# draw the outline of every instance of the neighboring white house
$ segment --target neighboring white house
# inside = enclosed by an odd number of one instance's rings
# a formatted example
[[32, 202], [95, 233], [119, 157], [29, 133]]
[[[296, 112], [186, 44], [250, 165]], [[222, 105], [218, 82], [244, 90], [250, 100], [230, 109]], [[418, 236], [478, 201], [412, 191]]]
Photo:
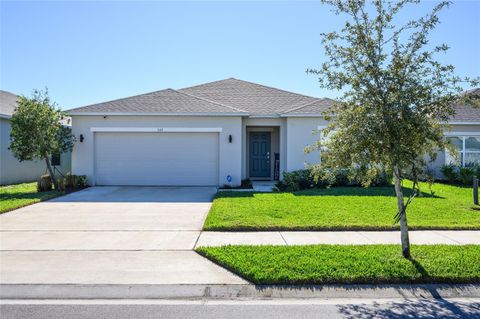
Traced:
[[[318, 163], [319, 153], [304, 154], [304, 148], [320, 137], [311, 133], [327, 125], [321, 114], [332, 104], [334, 100], [311, 97], [232, 78], [177, 90], [168, 89], [78, 108], [70, 110], [73, 132], [77, 140], [72, 156], [72, 170], [74, 174], [87, 175], [91, 185], [217, 185], [229, 184], [233, 186], [239, 185], [242, 179], [275, 180], [282, 172], [303, 169], [307, 163]], [[471, 153], [470, 145], [480, 152], [480, 148], [473, 141], [480, 141], [480, 111], [458, 105], [459, 112], [452, 121], [453, 129], [450, 135], [462, 139], [465, 150], [465, 158], [479, 160]], [[441, 154], [435, 165], [439, 166], [447, 161], [445, 154]]]
[[[10, 141], [10, 133], [11, 129], [10, 124], [10, 119], [15, 109], [17, 102], [17, 96], [14, 94], [0, 90], [0, 185], [21, 183], [35, 181], [42, 175], [46, 173], [46, 164], [42, 161], [26, 161], [20, 162], [15, 158], [9, 149]], [[65, 153], [60, 156], [60, 165], [56, 166], [56, 167], [60, 172], [65, 173], [70, 171], [71, 157], [71, 153]]]

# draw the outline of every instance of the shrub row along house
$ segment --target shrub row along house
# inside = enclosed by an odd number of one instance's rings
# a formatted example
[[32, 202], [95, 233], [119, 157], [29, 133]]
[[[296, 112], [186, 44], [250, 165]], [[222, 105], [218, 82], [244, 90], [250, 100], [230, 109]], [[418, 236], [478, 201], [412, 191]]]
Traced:
[[[328, 124], [321, 114], [335, 102], [331, 99], [311, 97], [232, 78], [177, 90], [168, 89], [78, 108], [70, 110], [73, 132], [77, 139], [72, 156], [72, 173], [79, 175], [87, 175], [90, 185], [207, 185], [218, 186], [224, 185], [239, 186], [242, 179], [277, 180], [282, 172], [303, 169], [306, 163], [315, 163], [319, 161], [319, 153], [305, 154], [304, 149], [320, 137], [319, 132]], [[461, 152], [461, 164], [466, 165], [480, 161], [480, 110], [464, 105], [456, 105], [456, 115], [451, 120], [452, 130], [446, 133]], [[437, 169], [442, 165], [451, 160], [451, 156], [442, 151], [433, 166]]]

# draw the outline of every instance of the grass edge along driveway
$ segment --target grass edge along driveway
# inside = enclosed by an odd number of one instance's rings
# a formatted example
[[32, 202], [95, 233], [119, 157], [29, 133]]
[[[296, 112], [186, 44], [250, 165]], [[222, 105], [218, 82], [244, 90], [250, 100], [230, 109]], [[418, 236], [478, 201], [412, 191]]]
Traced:
[[412, 245], [412, 259], [402, 258], [400, 245], [311, 245], [309, 246], [238, 246], [202, 247], [195, 249], [198, 253], [223, 267], [256, 284], [289, 284], [298, 285], [321, 284], [369, 284], [418, 283], [480, 283], [480, 245], [453, 246], [449, 245]]
[[[353, 187], [333, 187], [329, 189], [313, 189], [290, 193], [220, 192], [216, 195], [204, 225], [204, 230], [219, 231], [317, 230], [391, 230], [398, 229], [399, 225], [393, 225], [393, 218], [396, 212], [396, 199], [393, 187], [373, 187], [369, 188]], [[426, 230], [431, 229], [456, 229], [471, 230], [480, 229], [480, 207], [473, 206], [472, 191], [471, 187], [456, 186], [437, 183], [432, 186], [432, 193], [426, 183], [421, 183], [421, 189], [422, 193], [420, 197], [415, 198], [408, 208], [407, 215], [410, 229]], [[411, 183], [405, 182], [407, 187]], [[406, 188], [407, 194], [410, 189]]]
[[37, 192], [37, 182], [32, 182], [30, 183], [26, 183], [10, 185], [0, 186], [0, 214], [7, 212], [29, 205], [54, 198], [65, 194], [66, 193], [54, 190], [43, 192]]

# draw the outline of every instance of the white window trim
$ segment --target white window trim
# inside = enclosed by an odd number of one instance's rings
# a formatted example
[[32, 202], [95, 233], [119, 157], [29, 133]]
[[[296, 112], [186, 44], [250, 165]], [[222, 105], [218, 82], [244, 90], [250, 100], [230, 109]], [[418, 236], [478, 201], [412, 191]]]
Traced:
[[221, 128], [196, 128], [174, 127], [93, 127], [89, 130], [92, 132], [148, 132], [171, 133], [219, 133], [224, 130]]
[[[466, 138], [469, 137], [473, 137], [480, 136], [480, 132], [448, 132], [444, 135], [448, 136], [461, 138], [462, 140], [462, 149], [460, 150], [461, 158], [461, 166], [465, 168], [465, 162], [466, 154], [469, 153], [480, 153], [480, 151], [466, 151]], [[446, 156], [449, 154], [447, 149], [445, 149], [445, 164], [447, 165], [451, 163], [447, 161], [450, 156]]]
[[465, 136], [480, 136], [480, 132], [446, 132], [445, 135], [448, 136], [460, 136], [458, 137]]
[[476, 121], [468, 122], [459, 122], [451, 121], [453, 122], [448, 122], [448, 124], [453, 125], [479, 125], [480, 123], [480, 122]]

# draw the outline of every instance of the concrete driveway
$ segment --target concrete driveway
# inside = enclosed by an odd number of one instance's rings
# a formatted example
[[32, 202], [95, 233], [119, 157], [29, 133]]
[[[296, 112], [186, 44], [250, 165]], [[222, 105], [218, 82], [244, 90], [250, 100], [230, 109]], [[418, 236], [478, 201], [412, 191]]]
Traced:
[[192, 250], [198, 238], [216, 189], [212, 187], [94, 187], [45, 202], [39, 203], [0, 215], [0, 284], [11, 284], [244, 284], [245, 281], [222, 268], [201, 257]]

